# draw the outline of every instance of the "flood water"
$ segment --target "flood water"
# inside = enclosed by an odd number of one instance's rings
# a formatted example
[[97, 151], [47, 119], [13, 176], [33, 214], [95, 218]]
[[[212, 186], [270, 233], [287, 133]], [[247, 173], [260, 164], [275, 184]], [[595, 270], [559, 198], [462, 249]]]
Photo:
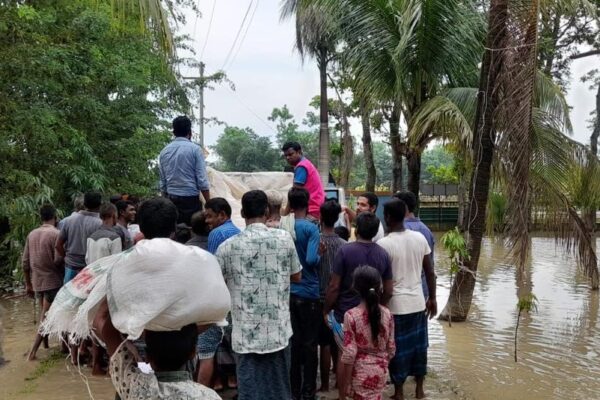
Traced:
[[[514, 267], [508, 265], [503, 244], [500, 240], [488, 239], [484, 243], [473, 303], [468, 322], [451, 324], [435, 320], [430, 323], [430, 379], [425, 383], [431, 399], [474, 399], [478, 400], [521, 399], [600, 399], [600, 364], [597, 359], [600, 352], [599, 300], [598, 291], [590, 292], [586, 278], [577, 271], [575, 260], [556, 245], [553, 239], [538, 237], [532, 241], [532, 260], [519, 280]], [[32, 301], [27, 299], [0, 301], [4, 309], [4, 357], [12, 361], [0, 369], [0, 399], [90, 399], [87, 388], [77, 370], [61, 359], [38, 379], [24, 381], [28, 377], [32, 377], [39, 364], [24, 362], [24, 355], [32, 341], [35, 328], [32, 322]], [[519, 361], [514, 363], [514, 334], [518, 296], [533, 291], [539, 301], [539, 311], [522, 317], [518, 339]], [[441, 309], [445, 305], [449, 287], [445, 256], [441, 248], [436, 248], [436, 270], [438, 274], [438, 304]], [[89, 378], [89, 387], [95, 399], [113, 399], [113, 392], [108, 378]], [[38, 358], [42, 359], [49, 354], [47, 350], [40, 350]], [[407, 398], [413, 398], [412, 393], [407, 393]]]

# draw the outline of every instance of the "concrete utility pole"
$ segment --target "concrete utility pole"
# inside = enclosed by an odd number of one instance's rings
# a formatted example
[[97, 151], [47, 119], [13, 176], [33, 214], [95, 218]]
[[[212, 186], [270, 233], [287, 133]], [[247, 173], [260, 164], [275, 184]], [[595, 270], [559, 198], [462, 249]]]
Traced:
[[187, 77], [183, 76], [182, 78], [185, 80], [200, 80], [199, 91], [199, 144], [204, 150], [204, 81], [203, 83], [204, 77], [205, 64], [200, 61], [199, 66], [199, 77], [193, 77], [195, 76]]

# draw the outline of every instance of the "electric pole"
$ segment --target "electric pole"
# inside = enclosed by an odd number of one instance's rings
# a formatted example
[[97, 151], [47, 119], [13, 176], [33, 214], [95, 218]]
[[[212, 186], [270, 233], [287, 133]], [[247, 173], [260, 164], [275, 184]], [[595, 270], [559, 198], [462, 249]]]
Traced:
[[205, 64], [200, 61], [199, 66], [199, 77], [181, 77], [185, 80], [199, 80], [199, 144], [204, 150], [204, 76]]

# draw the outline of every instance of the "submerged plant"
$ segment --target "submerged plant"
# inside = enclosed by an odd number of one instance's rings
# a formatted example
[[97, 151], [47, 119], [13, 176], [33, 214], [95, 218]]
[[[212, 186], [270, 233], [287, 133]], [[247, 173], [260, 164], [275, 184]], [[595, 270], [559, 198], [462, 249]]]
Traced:
[[519, 325], [521, 316], [523, 312], [531, 313], [532, 311], [537, 312], [538, 299], [533, 293], [529, 293], [529, 294], [522, 296], [517, 303], [517, 307], [518, 311], [515, 331], [514, 342], [514, 361], [517, 362], [517, 341]]
[[[464, 268], [464, 262], [470, 257], [464, 237], [456, 226], [454, 229], [447, 232], [441, 237], [441, 243], [444, 249], [447, 251], [450, 265], [449, 267], [450, 283], [451, 288], [453, 284], [454, 275]], [[451, 328], [451, 318], [452, 312], [450, 308], [449, 313], [449, 325]]]

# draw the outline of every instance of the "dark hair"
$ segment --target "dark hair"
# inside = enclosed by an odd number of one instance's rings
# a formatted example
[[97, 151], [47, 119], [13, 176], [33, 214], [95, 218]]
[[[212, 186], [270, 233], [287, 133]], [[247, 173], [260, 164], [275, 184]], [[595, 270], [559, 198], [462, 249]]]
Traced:
[[282, 147], [282, 151], [284, 152], [291, 148], [296, 151], [300, 151], [302, 150], [301, 146], [298, 142], [294, 141], [287, 141]]
[[186, 223], [181, 223], [176, 225], [175, 235], [174, 240], [179, 243], [184, 244], [191, 239], [191, 232], [190, 227], [188, 227]]
[[256, 218], [266, 216], [267, 211], [268, 207], [268, 200], [266, 195], [264, 191], [258, 190], [252, 190], [245, 193], [242, 197], [242, 209], [244, 218], [247, 219]]
[[376, 236], [379, 228], [380, 222], [379, 218], [373, 213], [369, 212], [363, 212], [358, 215], [356, 221], [356, 232], [362, 239], [369, 240]]
[[173, 134], [177, 137], [185, 137], [191, 134], [191, 120], [186, 116], [178, 116], [173, 120], [172, 124], [173, 130]]
[[370, 206], [373, 207], [377, 208], [379, 202], [378, 197], [375, 193], [371, 192], [365, 192], [361, 194], [357, 197], [362, 197], [366, 198]]
[[201, 236], [208, 236], [210, 229], [206, 222], [206, 217], [203, 211], [198, 211], [192, 215], [191, 220], [191, 229], [194, 234]]
[[393, 195], [393, 197], [400, 200], [404, 202], [409, 212], [414, 212], [417, 206], [417, 199], [414, 193], [413, 193], [409, 191], [401, 191], [403, 192], [398, 192]]
[[161, 197], [156, 197], [145, 201], [140, 205], [137, 216], [140, 229], [146, 239], [161, 238], [168, 238], [175, 231], [178, 214], [176, 206], [168, 199]]
[[220, 212], [224, 212], [228, 218], [231, 218], [232, 210], [230, 205], [226, 199], [219, 197], [215, 197], [207, 201], [205, 205], [205, 209], [210, 209], [218, 215]]
[[384, 206], [384, 216], [393, 222], [398, 223], [403, 223], [406, 213], [406, 207], [405, 203], [401, 200], [397, 198], [393, 198], [393, 199], [387, 202]]
[[111, 217], [117, 213], [117, 208], [111, 203], [104, 203], [100, 206], [99, 215], [102, 220], [103, 220]]
[[195, 350], [198, 334], [198, 329], [196, 324], [190, 324], [177, 331], [145, 331], [146, 352], [148, 357], [156, 366], [160, 371], [176, 371], [181, 369], [184, 364], [190, 359]]
[[365, 302], [368, 313], [368, 317], [371, 330], [373, 343], [377, 343], [377, 339], [380, 331], [381, 321], [381, 311], [379, 306], [382, 282], [379, 271], [368, 265], [357, 267], [353, 274], [353, 288]]
[[55, 207], [49, 204], [44, 204], [39, 210], [39, 214], [42, 221], [45, 222], [49, 221], [56, 217], [56, 211]]
[[111, 195], [109, 199], [110, 203], [115, 204], [120, 201], [122, 200], [122, 195]]
[[99, 208], [102, 202], [102, 197], [101, 193], [97, 192], [86, 192], [84, 195], [84, 206], [85, 208], [90, 210], [94, 210]]
[[332, 228], [338, 219], [341, 212], [341, 207], [336, 200], [329, 200], [322, 204], [320, 208], [321, 222], [324, 226]]
[[294, 188], [294, 187], [289, 190], [288, 195], [288, 204], [290, 209], [295, 210], [302, 210], [308, 208], [309, 200], [309, 193], [306, 189], [302, 188]]
[[341, 225], [334, 228], [334, 230], [335, 234], [346, 241], [348, 241], [350, 238], [350, 231], [344, 226]]
[[115, 203], [115, 204], [117, 211], [119, 217], [123, 211], [124, 212], [127, 210], [128, 206], [133, 206], [133, 202], [132, 202], [128, 200], [120, 200]]

